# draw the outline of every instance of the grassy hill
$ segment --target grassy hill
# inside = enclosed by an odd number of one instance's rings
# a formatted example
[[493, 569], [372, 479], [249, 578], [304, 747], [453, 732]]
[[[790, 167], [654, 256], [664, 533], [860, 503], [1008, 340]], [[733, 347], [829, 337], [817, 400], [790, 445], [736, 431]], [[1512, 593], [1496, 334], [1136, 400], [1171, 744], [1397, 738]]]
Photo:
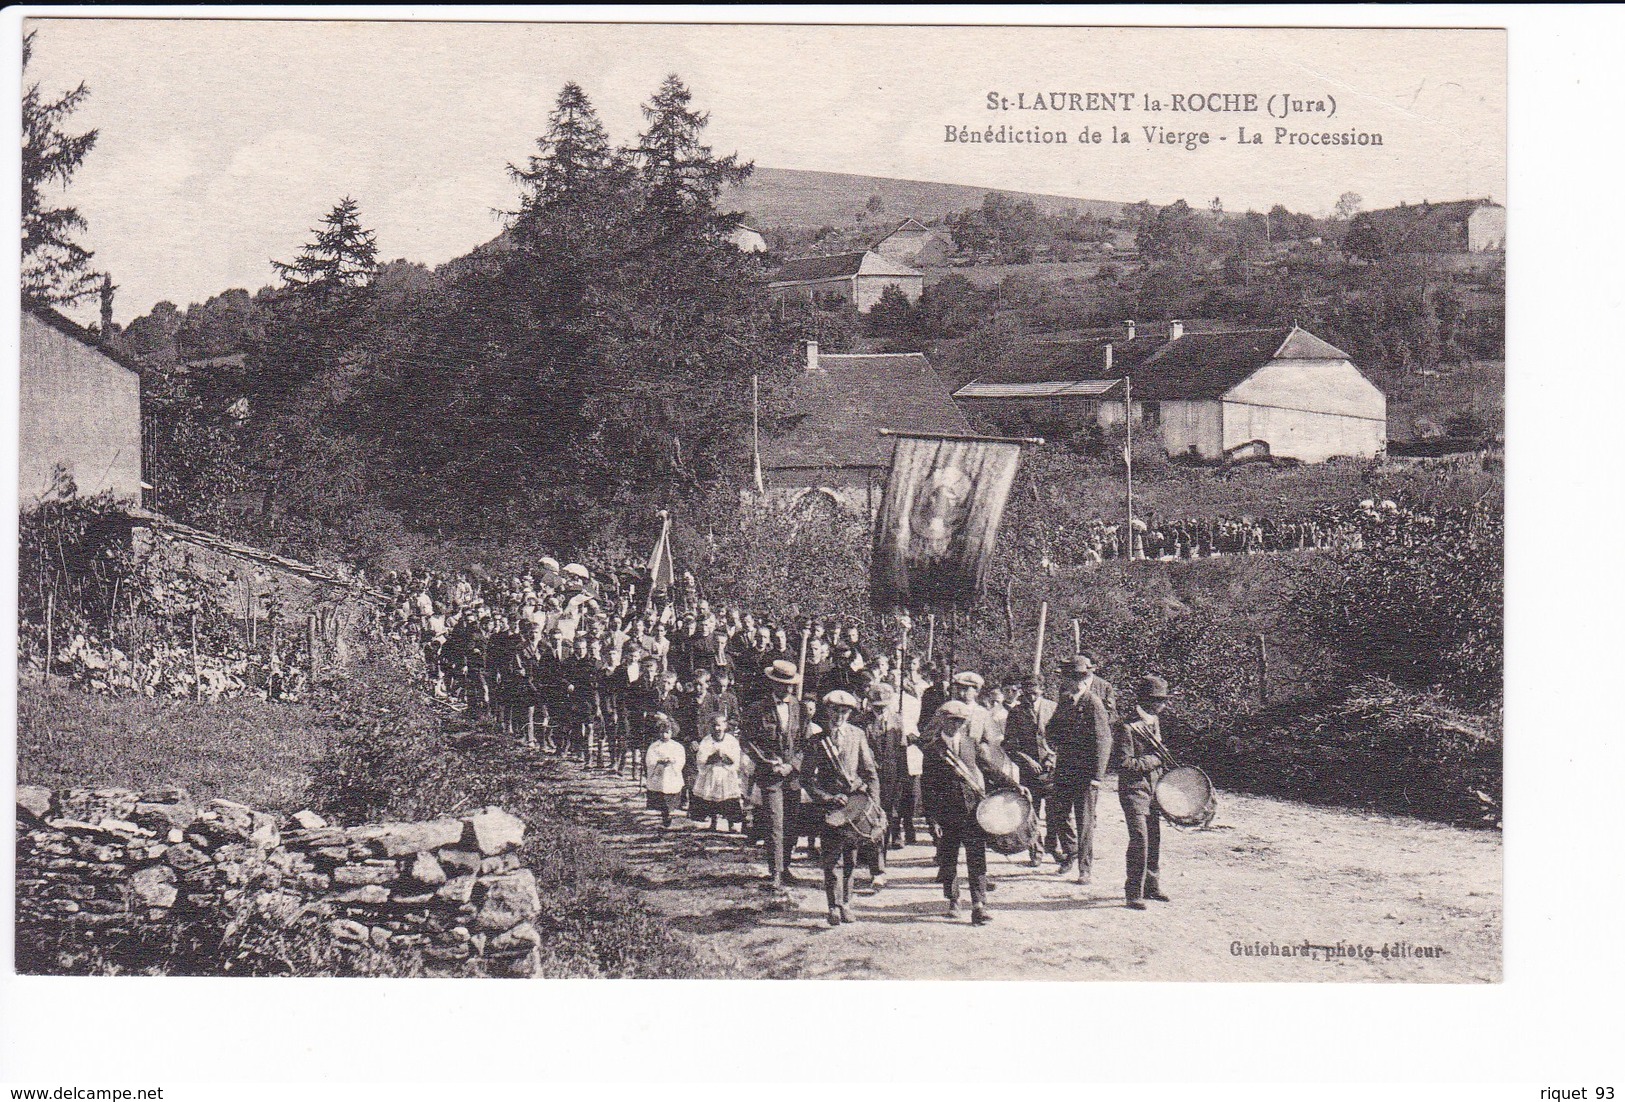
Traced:
[[905, 180], [840, 173], [758, 167], [746, 184], [727, 190], [717, 204], [723, 209], [743, 210], [752, 224], [761, 228], [808, 229], [849, 223], [857, 219], [872, 196], [880, 195], [884, 211], [866, 216], [875, 225], [886, 225], [910, 216], [933, 222], [949, 212], [980, 206], [987, 191], [995, 191], [1018, 200], [1031, 200], [1041, 213], [1052, 214], [1074, 209], [1115, 217], [1128, 203], [1028, 193], [957, 184]]

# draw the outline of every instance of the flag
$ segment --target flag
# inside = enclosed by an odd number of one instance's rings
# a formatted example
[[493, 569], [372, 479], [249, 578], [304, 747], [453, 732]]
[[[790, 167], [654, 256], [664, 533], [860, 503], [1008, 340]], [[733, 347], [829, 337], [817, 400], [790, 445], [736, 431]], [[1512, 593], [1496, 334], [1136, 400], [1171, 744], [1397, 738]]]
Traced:
[[906, 607], [973, 599], [983, 592], [998, 528], [1019, 463], [1021, 444], [1013, 441], [899, 435], [896, 439], [891, 470], [878, 514], [871, 571], [871, 597], [877, 608]]
[[656, 595], [667, 591], [673, 583], [675, 576], [669, 538], [670, 524], [669, 517], [663, 516], [662, 530], [649, 559], [647, 568], [650, 578], [650, 596]]

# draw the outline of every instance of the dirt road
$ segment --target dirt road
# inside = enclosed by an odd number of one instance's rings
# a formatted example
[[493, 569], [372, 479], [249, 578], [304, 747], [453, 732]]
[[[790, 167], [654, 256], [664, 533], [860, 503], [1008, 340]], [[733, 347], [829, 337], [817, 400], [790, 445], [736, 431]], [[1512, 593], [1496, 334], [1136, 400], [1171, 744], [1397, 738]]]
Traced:
[[885, 891], [870, 895], [861, 872], [856, 924], [828, 927], [818, 869], [801, 859], [795, 869], [805, 882], [793, 912], [767, 909], [760, 849], [686, 820], [663, 833], [634, 781], [564, 766], [571, 800], [624, 856], [651, 902], [704, 949], [747, 975], [770, 978], [1047, 979], [1290, 981], [1493, 982], [1501, 976], [1502, 848], [1499, 834], [1225, 794], [1212, 830], [1184, 831], [1163, 827], [1163, 887], [1173, 900], [1140, 913], [1123, 907], [1120, 882], [1126, 833], [1114, 791], [1102, 792], [1093, 883], [1085, 887], [1056, 876], [1053, 860], [1034, 871], [1021, 859], [991, 855], [993, 924], [980, 928], [947, 917], [927, 845], [894, 851]]

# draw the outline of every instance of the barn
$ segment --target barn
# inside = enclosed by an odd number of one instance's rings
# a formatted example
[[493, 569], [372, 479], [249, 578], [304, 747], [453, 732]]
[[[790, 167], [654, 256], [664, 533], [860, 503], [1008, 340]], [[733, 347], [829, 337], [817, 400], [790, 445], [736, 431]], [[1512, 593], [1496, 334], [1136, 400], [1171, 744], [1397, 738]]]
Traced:
[[892, 260], [916, 268], [939, 267], [947, 264], [953, 252], [952, 242], [940, 232], [911, 217], [905, 220], [887, 236], [875, 244], [873, 251]]
[[25, 304], [20, 324], [20, 500], [24, 508], [51, 493], [56, 468], [65, 468], [84, 497], [106, 492], [136, 506], [142, 502], [142, 445], [140, 379], [131, 361], [99, 345], [95, 335], [48, 307]]
[[865, 251], [825, 256], [807, 257], [788, 260], [770, 282], [770, 292], [776, 301], [822, 301], [833, 299], [854, 305], [860, 313], [867, 313], [879, 300], [887, 287], [897, 287], [911, 303], [917, 301], [923, 291], [923, 273], [872, 251]]
[[820, 354], [817, 343], [808, 341], [806, 369], [795, 381], [790, 397], [791, 414], [764, 431], [761, 449], [764, 482], [769, 500], [787, 506], [820, 499], [850, 512], [869, 515], [877, 505], [890, 467], [893, 442], [878, 430], [956, 435], [971, 434], [971, 427], [924, 353], [852, 354]]
[[1066, 357], [1049, 357], [1037, 371], [1028, 363], [984, 374], [955, 392], [956, 401], [1003, 424], [1043, 425], [1042, 414], [1074, 428], [1090, 423], [1105, 427], [1121, 424], [1124, 416], [1123, 378], [1129, 379], [1136, 425], [1158, 432], [1168, 455], [1219, 463], [1246, 451], [1316, 463], [1335, 456], [1371, 457], [1386, 449], [1386, 398], [1343, 351], [1298, 326], [1189, 332], [1176, 320], [1154, 339], [1130, 326], [1120, 339], [1084, 341]]

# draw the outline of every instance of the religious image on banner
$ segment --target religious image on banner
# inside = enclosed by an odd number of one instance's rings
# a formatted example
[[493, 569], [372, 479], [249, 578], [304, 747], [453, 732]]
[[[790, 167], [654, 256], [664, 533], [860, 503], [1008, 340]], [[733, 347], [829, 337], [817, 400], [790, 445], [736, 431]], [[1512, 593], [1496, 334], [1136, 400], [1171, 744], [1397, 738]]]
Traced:
[[1021, 443], [1003, 440], [899, 435], [896, 439], [893, 461], [877, 520], [871, 580], [872, 600], [877, 607], [904, 607], [972, 600], [983, 592], [999, 524], [1019, 463]]

